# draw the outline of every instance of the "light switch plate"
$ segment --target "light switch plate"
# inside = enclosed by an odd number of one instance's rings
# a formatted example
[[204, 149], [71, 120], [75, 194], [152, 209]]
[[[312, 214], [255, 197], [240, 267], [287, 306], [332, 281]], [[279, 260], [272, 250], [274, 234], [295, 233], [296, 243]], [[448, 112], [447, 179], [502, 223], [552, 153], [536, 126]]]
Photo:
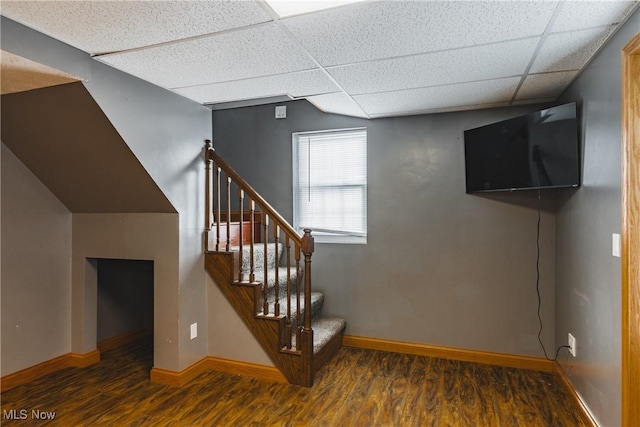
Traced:
[[621, 255], [621, 250], [620, 235], [613, 232], [612, 237], [612, 255], [615, 257], [620, 257]]
[[192, 340], [196, 338], [197, 336], [197, 323], [194, 323], [190, 325], [190, 337]]

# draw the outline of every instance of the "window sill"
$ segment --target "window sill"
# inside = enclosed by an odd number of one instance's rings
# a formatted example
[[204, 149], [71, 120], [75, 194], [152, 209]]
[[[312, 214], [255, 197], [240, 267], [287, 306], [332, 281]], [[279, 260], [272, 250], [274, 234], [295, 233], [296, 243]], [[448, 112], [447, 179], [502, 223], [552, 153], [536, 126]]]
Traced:
[[323, 244], [327, 243], [336, 244], [367, 244], [367, 237], [357, 236], [339, 236], [317, 235], [311, 234], [314, 238], [314, 242]]

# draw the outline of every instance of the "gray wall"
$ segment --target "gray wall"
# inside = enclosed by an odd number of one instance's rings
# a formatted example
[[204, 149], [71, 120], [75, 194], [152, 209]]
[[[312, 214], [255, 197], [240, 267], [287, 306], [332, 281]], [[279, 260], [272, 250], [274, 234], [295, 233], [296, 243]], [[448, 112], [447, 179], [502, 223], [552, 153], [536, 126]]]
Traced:
[[139, 213], [109, 214], [80, 214], [74, 213], [72, 217], [72, 272], [71, 277], [73, 289], [72, 296], [72, 352], [85, 353], [96, 349], [97, 337], [98, 259], [153, 260], [154, 270], [154, 366], [159, 367], [170, 366], [177, 363], [176, 338], [160, 340], [156, 338], [166, 333], [177, 331], [178, 305], [176, 291], [179, 274], [178, 252], [179, 240], [178, 214]]
[[97, 342], [125, 333], [147, 328], [152, 331], [154, 318], [153, 314], [153, 291], [154, 287], [153, 274], [154, 266], [152, 261], [107, 259], [98, 259], [97, 264]]
[[73, 213], [119, 213], [128, 212], [177, 213], [175, 209], [123, 140], [81, 81], [67, 84], [10, 94], [1, 95], [2, 124], [1, 131], [3, 142]]
[[71, 242], [72, 214], [26, 167], [3, 143], [1, 149], [1, 261], [1, 356], [0, 375], [6, 375], [51, 359], [69, 352], [71, 337], [70, 329], [71, 313]]
[[[203, 265], [202, 233], [204, 226], [204, 170], [202, 158], [203, 140], [211, 137], [211, 110], [187, 99], [101, 64], [85, 53], [2, 17], [2, 49], [80, 77], [89, 91], [128, 146], [177, 211], [177, 228], [159, 232], [168, 240], [177, 235], [172, 247], [148, 249], [149, 254], [163, 257], [162, 265], [156, 265], [154, 348], [154, 365], [159, 368], [178, 371], [206, 356], [208, 351], [207, 310], [207, 282]], [[92, 305], [96, 298], [93, 267], [85, 258], [126, 257], [141, 259], [135, 255], [144, 252], [135, 243], [131, 248], [123, 234], [127, 230], [152, 239], [146, 226], [137, 231], [128, 228], [137, 223], [135, 217], [126, 217], [131, 222], [121, 222], [118, 213], [111, 216], [95, 215], [74, 216], [74, 238], [82, 242], [82, 249], [73, 248], [72, 289], [71, 351], [84, 352], [95, 348], [95, 327], [86, 322], [96, 313]], [[192, 322], [199, 324], [199, 338], [191, 340], [189, 334]], [[114, 233], [106, 236], [110, 242], [98, 240], [107, 228]], [[157, 220], [170, 228], [172, 220]], [[227, 316], [237, 316], [232, 310]], [[237, 332], [249, 335], [247, 330]]]
[[[213, 112], [214, 144], [219, 153], [278, 210], [290, 221], [292, 214], [292, 132], [365, 126], [368, 130], [368, 245], [317, 244], [313, 259], [313, 287], [325, 292], [325, 313], [347, 318], [347, 334], [522, 355], [542, 356], [537, 339], [538, 326], [535, 282], [537, 199], [534, 193], [517, 193], [481, 196], [465, 194], [463, 130], [532, 111], [537, 106], [371, 120], [365, 120], [321, 113], [305, 101], [288, 103], [288, 119], [274, 120], [274, 105], [243, 108]], [[554, 271], [555, 223], [552, 201], [546, 193], [542, 217], [541, 266], [542, 316], [544, 323], [543, 339], [548, 349], [554, 347]]]
[[578, 101], [582, 111], [583, 187], [565, 202], [557, 214], [556, 307], [556, 339], [559, 345], [566, 343], [568, 331], [575, 336], [577, 343], [577, 358], [565, 355], [559, 359], [561, 366], [600, 423], [607, 426], [620, 425], [621, 385], [621, 270], [620, 259], [612, 256], [612, 233], [620, 233], [621, 221], [621, 49], [640, 29], [640, 12], [637, 11], [563, 95], [561, 101]]

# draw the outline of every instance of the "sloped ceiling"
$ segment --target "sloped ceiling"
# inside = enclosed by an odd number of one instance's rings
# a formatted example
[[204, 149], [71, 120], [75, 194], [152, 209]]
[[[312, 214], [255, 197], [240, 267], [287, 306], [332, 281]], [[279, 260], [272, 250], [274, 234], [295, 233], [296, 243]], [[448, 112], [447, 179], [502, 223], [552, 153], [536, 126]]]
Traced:
[[30, 90], [78, 81], [78, 78], [58, 70], [13, 54], [5, 51], [0, 50], [0, 94], [5, 95], [5, 94], [21, 92]]
[[638, 1], [370, 1], [282, 18], [265, 1], [213, 1], [201, 2], [174, 1], [162, 2], [147, 1], [2, 2], [3, 15], [87, 52], [107, 64], [213, 108], [230, 107], [244, 101], [259, 103], [282, 97], [307, 99], [324, 111], [368, 118], [502, 106], [553, 101], [560, 95], [625, 19], [638, 8]]
[[72, 213], [139, 213], [143, 212], [176, 213], [175, 209], [148, 174], [80, 81], [5, 95], [0, 96], [2, 117], [1, 140], [61, 201]]

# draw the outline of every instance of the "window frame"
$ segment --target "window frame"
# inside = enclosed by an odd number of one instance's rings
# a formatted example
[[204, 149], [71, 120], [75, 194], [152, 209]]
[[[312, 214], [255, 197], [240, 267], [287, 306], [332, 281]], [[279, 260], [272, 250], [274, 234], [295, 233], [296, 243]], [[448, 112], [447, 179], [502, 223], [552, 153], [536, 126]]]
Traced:
[[298, 180], [299, 170], [298, 153], [301, 136], [318, 135], [324, 135], [359, 131], [363, 131], [365, 140], [364, 159], [364, 164], [365, 180], [364, 184], [350, 184], [334, 186], [328, 185], [320, 185], [317, 187], [328, 187], [343, 188], [351, 186], [354, 187], [359, 187], [363, 189], [363, 207], [361, 211], [364, 224], [364, 233], [354, 233], [336, 234], [324, 233], [321, 228], [314, 230], [313, 226], [310, 226], [315, 243], [363, 244], [367, 244], [368, 228], [368, 137], [368, 131], [366, 127], [356, 127], [354, 128], [347, 128], [297, 132], [292, 133], [292, 161], [293, 171], [292, 175], [293, 199], [293, 226], [296, 231], [302, 234], [302, 227], [307, 227], [299, 224], [299, 178]]

